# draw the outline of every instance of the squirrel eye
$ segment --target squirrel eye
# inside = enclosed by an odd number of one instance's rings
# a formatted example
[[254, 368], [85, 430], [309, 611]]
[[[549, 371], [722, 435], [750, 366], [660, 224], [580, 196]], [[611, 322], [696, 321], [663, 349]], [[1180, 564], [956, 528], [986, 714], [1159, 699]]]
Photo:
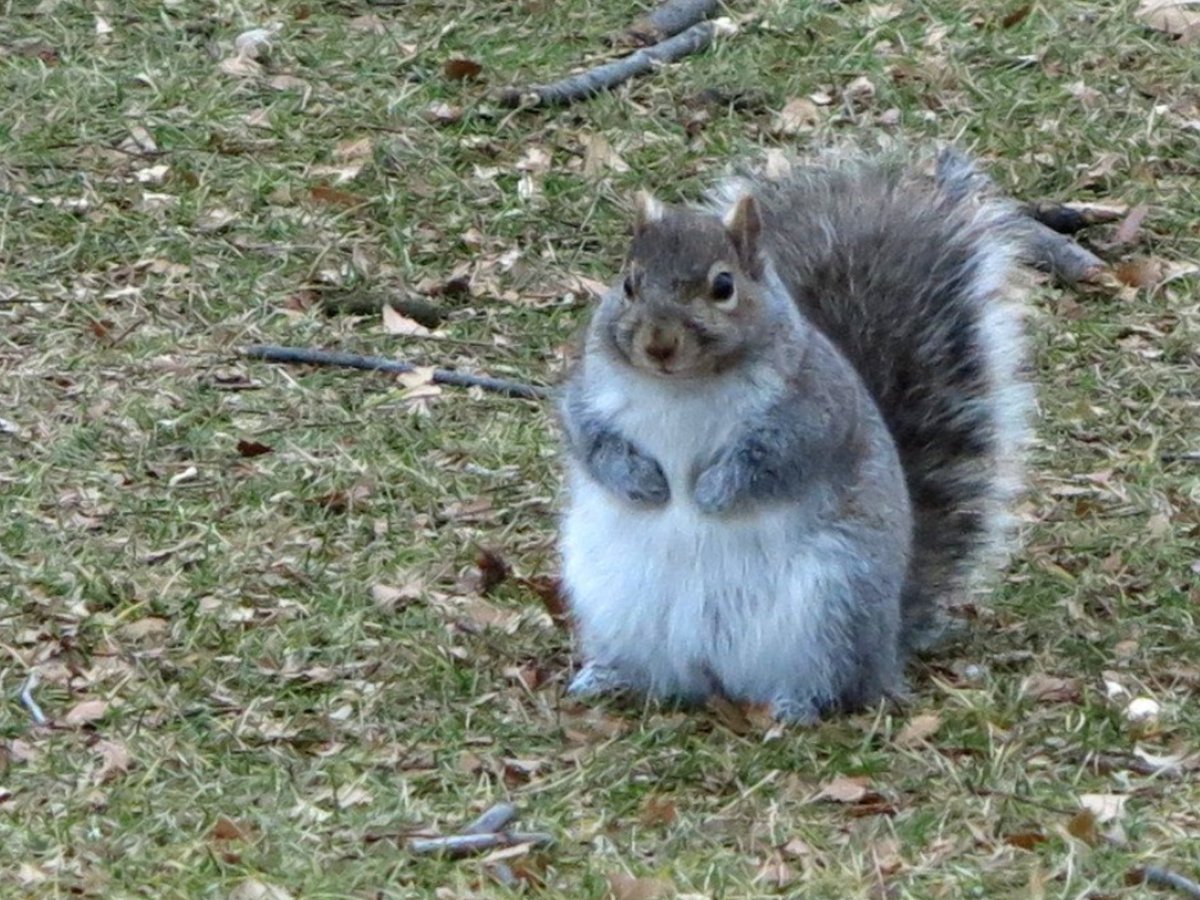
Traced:
[[714, 301], [732, 306], [728, 302], [734, 298], [735, 288], [734, 276], [730, 272], [720, 271], [712, 278], [711, 287], [711, 295]]

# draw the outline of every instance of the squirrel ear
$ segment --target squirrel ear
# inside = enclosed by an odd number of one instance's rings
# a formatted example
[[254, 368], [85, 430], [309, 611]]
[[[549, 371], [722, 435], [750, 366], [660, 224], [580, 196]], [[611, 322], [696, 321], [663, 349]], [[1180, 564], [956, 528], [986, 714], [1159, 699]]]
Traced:
[[761, 257], [759, 251], [759, 238], [761, 230], [761, 222], [757, 202], [751, 194], [742, 194], [724, 215], [723, 223], [738, 252], [739, 261], [747, 273], [752, 277], [758, 277], [762, 271]]
[[650, 224], [661, 220], [664, 215], [664, 205], [651, 194], [644, 190], [639, 190], [635, 199], [636, 209], [634, 230], [636, 234], [640, 234]]

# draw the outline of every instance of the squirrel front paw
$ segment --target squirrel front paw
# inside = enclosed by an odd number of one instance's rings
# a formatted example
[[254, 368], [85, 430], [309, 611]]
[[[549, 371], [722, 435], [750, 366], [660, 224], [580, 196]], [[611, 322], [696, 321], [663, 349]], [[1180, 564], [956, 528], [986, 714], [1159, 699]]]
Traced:
[[697, 478], [693, 495], [693, 500], [701, 512], [710, 515], [719, 515], [732, 509], [741, 497], [743, 490], [742, 479], [738, 477], [738, 471], [732, 467], [718, 462], [701, 472]]
[[666, 504], [670, 498], [670, 491], [667, 479], [659, 463], [655, 460], [631, 448], [631, 452], [628, 459], [628, 479], [623, 481], [621, 486], [626, 497], [633, 502], [644, 505], [659, 506]]

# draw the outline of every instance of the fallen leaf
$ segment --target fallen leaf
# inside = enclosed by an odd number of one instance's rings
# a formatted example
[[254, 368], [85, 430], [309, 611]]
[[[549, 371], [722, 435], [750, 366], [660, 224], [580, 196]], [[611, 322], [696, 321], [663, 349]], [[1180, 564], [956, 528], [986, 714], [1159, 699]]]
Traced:
[[244, 457], [251, 458], [266, 454], [273, 452], [273, 447], [254, 440], [240, 439], [237, 443], [236, 448], [239, 454]]
[[437, 370], [433, 367], [416, 366], [410, 371], [397, 374], [397, 382], [406, 388], [414, 388], [420, 386], [433, 384]]
[[229, 893], [228, 900], [293, 900], [292, 895], [281, 887], [251, 878], [243, 881]]
[[937, 714], [929, 713], [916, 716], [907, 722], [895, 738], [896, 745], [900, 747], [911, 747], [923, 743], [939, 729], [941, 722], [940, 718]]
[[1023, 21], [1027, 18], [1032, 10], [1032, 4], [1025, 4], [1007, 14], [1002, 18], [1000, 23], [1002, 28], [1007, 29], [1011, 28]]
[[475, 590], [482, 595], [487, 596], [509, 576], [510, 570], [509, 565], [499, 553], [491, 549], [481, 548], [478, 553], [476, 560], [476, 570], [473, 581]]
[[1042, 833], [1035, 831], [1025, 831], [1008, 834], [1004, 836], [1003, 840], [1008, 844], [1029, 851], [1033, 850], [1039, 845], [1047, 841], [1047, 837]]
[[1090, 809], [1082, 809], [1071, 817], [1068, 821], [1066, 827], [1067, 832], [1072, 836], [1091, 846], [1096, 845], [1099, 841], [1099, 834], [1097, 828], [1097, 817]]
[[482, 65], [474, 60], [463, 58], [453, 58], [446, 61], [443, 65], [443, 73], [447, 79], [459, 81], [477, 79], [482, 71]]
[[102, 718], [108, 712], [108, 703], [101, 700], [85, 700], [77, 704], [68, 711], [64, 717], [65, 725], [78, 726], [94, 722]]
[[708, 698], [707, 705], [721, 724], [735, 734], [741, 736], [767, 731], [774, 723], [765, 704], [758, 705], [735, 702], [719, 694], [713, 694]]
[[252, 58], [240, 55], [235, 55], [219, 61], [218, 70], [224, 74], [236, 77], [256, 77], [262, 73], [262, 65]]
[[1123, 817], [1128, 799], [1128, 795], [1114, 794], [1082, 794], [1079, 799], [1081, 807], [1094, 815], [1097, 824], [1105, 824]]
[[776, 116], [772, 129], [775, 134], [787, 136], [811, 129], [819, 123], [820, 113], [816, 104], [808, 98], [796, 97], [788, 101]]
[[823, 788], [815, 799], [850, 804], [857, 803], [863, 800], [868, 796], [870, 779], [865, 776], [857, 776], [851, 777], [839, 776]]
[[147, 616], [125, 625], [120, 630], [122, 637], [135, 641], [145, 640], [149, 638], [160, 637], [169, 632], [169, 624], [167, 620], [161, 617]]
[[1143, 0], [1134, 14], [1151, 28], [1178, 37], [1182, 43], [1192, 44], [1200, 41], [1200, 0]]
[[423, 384], [404, 390], [400, 396], [400, 402], [409, 413], [419, 416], [428, 416], [432, 414], [433, 402], [443, 394], [441, 387], [433, 384]]
[[795, 873], [787, 863], [777, 856], [772, 856], [760, 864], [753, 880], [755, 884], [763, 884], [773, 889], [780, 889], [785, 888], [792, 884], [796, 877]]
[[438, 101], [430, 104], [426, 109], [426, 118], [435, 124], [442, 125], [454, 124], [461, 120], [463, 116], [462, 108]]
[[518, 579], [518, 584], [536, 594], [541, 601], [554, 623], [560, 627], [566, 627], [569, 619], [569, 614], [566, 596], [560, 579], [547, 576], [533, 576], [531, 577]]
[[613, 150], [612, 146], [604, 136], [597, 132], [589, 132], [581, 136], [584, 152], [583, 172], [585, 176], [594, 177], [607, 170], [619, 173], [628, 172], [630, 168], [623, 158]]
[[517, 171], [536, 173], [546, 173], [552, 168], [552, 157], [549, 151], [539, 145], [531, 145], [514, 166]]
[[1114, 232], [1111, 243], [1115, 246], [1133, 243], [1136, 238], [1141, 225], [1149, 211], [1149, 205], [1142, 203], [1132, 208], [1124, 218]]
[[813, 848], [803, 840], [799, 838], [791, 838], [779, 849], [783, 856], [793, 859], [802, 859], [813, 855]]
[[374, 150], [373, 138], [366, 136], [357, 138], [349, 139], [338, 142], [333, 151], [333, 159], [340, 161], [348, 161], [370, 159]]
[[293, 91], [305, 92], [309, 89], [309, 85], [307, 81], [298, 77], [285, 74], [281, 74], [268, 79], [267, 84], [270, 88], [280, 92]]
[[131, 761], [130, 755], [125, 745], [119, 742], [110, 740], [99, 740], [92, 749], [101, 756], [102, 762], [92, 777], [93, 784], [100, 785], [128, 772]]
[[1036, 701], [1048, 703], [1061, 702], [1078, 702], [1082, 696], [1081, 681], [1077, 678], [1071, 678], [1054, 676], [1043, 673], [1037, 673], [1024, 679], [1021, 686], [1021, 693]]
[[384, 329], [386, 333], [395, 335], [412, 336], [428, 336], [432, 333], [430, 329], [397, 311], [389, 304], [382, 304], [381, 309]]
[[664, 798], [652, 796], [646, 800], [639, 817], [639, 821], [646, 827], [665, 826], [670, 825], [676, 821], [678, 814], [674, 803]]
[[223, 842], [247, 839], [247, 835], [237, 823], [224, 816], [219, 816], [210, 832], [210, 839], [214, 841]]
[[317, 184], [310, 189], [310, 195], [313, 200], [326, 204], [347, 207], [355, 206], [365, 202], [364, 197], [323, 184]]
[[373, 493], [373, 488], [368, 483], [359, 483], [347, 490], [343, 489], [336, 489], [316, 498], [315, 502], [329, 511], [336, 514], [342, 514], [353, 510]]
[[674, 885], [668, 879], [656, 877], [636, 877], [623, 873], [614, 873], [607, 877], [609, 888], [607, 896], [608, 900], [665, 900], [674, 896], [676, 892]]

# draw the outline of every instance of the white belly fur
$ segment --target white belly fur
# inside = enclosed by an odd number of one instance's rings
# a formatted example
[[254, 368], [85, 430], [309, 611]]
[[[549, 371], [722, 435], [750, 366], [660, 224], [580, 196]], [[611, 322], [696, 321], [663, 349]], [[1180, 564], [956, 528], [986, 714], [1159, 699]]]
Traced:
[[[592, 396], [597, 407], [612, 416], [621, 433], [657, 459], [667, 475], [672, 497], [665, 509], [638, 509], [597, 485], [577, 466], [569, 472], [570, 499], [563, 530], [564, 576], [585, 659], [616, 667], [634, 677], [635, 687], [657, 695], [699, 699], [713, 690], [712, 675], [731, 697], [769, 703], [785, 686], [804, 682], [819, 690], [829, 676], [804, 650], [821, 644], [822, 599], [854, 564], [852, 554], [833, 530], [821, 530], [794, 506], [773, 507], [736, 518], [713, 518], [698, 513], [690, 499], [694, 468], [725, 443], [747, 410], [729, 394], [746, 394], [746, 385], [683, 393], [661, 393], [640, 376], [621, 374], [611, 391]], [[619, 383], [621, 378], [639, 378], [637, 386]], [[625, 400], [632, 392], [639, 397], [636, 406]]]

